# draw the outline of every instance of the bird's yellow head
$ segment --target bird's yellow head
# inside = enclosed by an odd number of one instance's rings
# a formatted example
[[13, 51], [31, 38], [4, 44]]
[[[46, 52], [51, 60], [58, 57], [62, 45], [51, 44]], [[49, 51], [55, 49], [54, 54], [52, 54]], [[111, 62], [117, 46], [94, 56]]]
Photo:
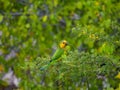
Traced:
[[65, 48], [68, 44], [66, 40], [63, 40], [60, 44], [60, 48]]

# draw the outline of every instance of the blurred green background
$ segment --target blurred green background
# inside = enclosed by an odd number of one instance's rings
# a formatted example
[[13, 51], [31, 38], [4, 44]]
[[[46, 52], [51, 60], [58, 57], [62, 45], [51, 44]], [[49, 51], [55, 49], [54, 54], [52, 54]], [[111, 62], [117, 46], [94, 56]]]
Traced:
[[[11, 90], [14, 88], [18, 88], [21, 90], [39, 90], [43, 89], [50, 90], [58, 89], [63, 90], [80, 90], [80, 88], [85, 89], [87, 88], [93, 90], [101, 90], [105, 88], [111, 88], [109, 90], [113, 90], [113, 88], [118, 88], [119, 83], [119, 79], [117, 80], [113, 80], [116, 74], [120, 71], [120, 66], [119, 68], [120, 62], [120, 0], [0, 0], [0, 86], [1, 90], [7, 89]], [[86, 70], [88, 70], [89, 65], [83, 63], [84, 68], [86, 72], [83, 71], [83, 74], [78, 73], [79, 69], [75, 72], [75, 68], [70, 69], [73, 71], [67, 73], [65, 78], [59, 78], [63, 80], [65, 84], [60, 87], [58, 82], [54, 82], [59, 79], [55, 77], [59, 74], [53, 69], [48, 72], [43, 72], [39, 71], [34, 74], [35, 69], [37, 61], [43, 62], [45, 61], [49, 61], [49, 59], [53, 54], [57, 47], [59, 42], [64, 39], [68, 41], [74, 49], [73, 51], [71, 48], [70, 53], [66, 59], [75, 61], [68, 62], [76, 66], [78, 61], [90, 61], [90, 63], [94, 61], [93, 65], [96, 64], [94, 68], [100, 72], [90, 76]], [[97, 67], [96, 60], [104, 62], [104, 58], [109, 61], [114, 63], [115, 68], [105, 69], [111, 66], [108, 61], [106, 67], [103, 67], [106, 71], [103, 76], [103, 71]], [[88, 82], [83, 78], [87, 75], [92, 78], [97, 75], [102, 73], [101, 77], [106, 76], [104, 80], [99, 81], [98, 85], [95, 81], [93, 85]], [[68, 67], [64, 63], [59, 69], [64, 73], [63, 69], [61, 67]], [[106, 80], [108, 80], [109, 84], [108, 83], [103, 85], [101, 83]], [[83, 58], [79, 58], [79, 54], [83, 52], [85, 53], [80, 57], [84, 56]], [[42, 84], [37, 82], [41, 82], [43, 78], [47, 79], [43, 81]], [[82, 77], [82, 80], [78, 82], [77, 79]], [[50, 75], [45, 78], [46, 73]], [[89, 82], [93, 79], [89, 78]], [[82, 85], [82, 82], [87, 83]], [[94, 69], [90, 69], [91, 71]], [[60, 71], [59, 73], [61, 77]], [[103, 86], [106, 85], [106, 87]]]

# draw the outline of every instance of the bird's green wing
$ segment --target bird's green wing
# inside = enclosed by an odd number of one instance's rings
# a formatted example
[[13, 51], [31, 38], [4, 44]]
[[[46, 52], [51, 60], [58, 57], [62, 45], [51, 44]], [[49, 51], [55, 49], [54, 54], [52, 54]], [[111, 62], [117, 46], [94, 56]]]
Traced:
[[63, 51], [65, 50], [60, 48], [56, 50], [50, 61], [49, 63], [48, 61], [48, 64], [40, 68], [41, 71], [42, 69], [42, 71], [47, 69], [51, 64], [51, 63], [55, 63], [52, 61], [56, 60], [61, 57], [61, 55], [65, 52]]
[[58, 48], [54, 54], [51, 59], [51, 61], [55, 60], [61, 57], [61, 56], [64, 52], [64, 49], [60, 48]]

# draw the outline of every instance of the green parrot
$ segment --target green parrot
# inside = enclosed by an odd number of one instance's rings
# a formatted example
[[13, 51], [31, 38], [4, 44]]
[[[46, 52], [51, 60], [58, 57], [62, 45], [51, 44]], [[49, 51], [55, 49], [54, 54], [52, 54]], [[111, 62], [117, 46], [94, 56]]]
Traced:
[[51, 64], [53, 62], [60, 58], [64, 52], [66, 47], [68, 44], [66, 40], [63, 40], [59, 45], [59, 47], [55, 52], [51, 58], [51, 59], [48, 64], [40, 68], [40, 70], [44, 70], [48, 68], [46, 67], [49, 67]]

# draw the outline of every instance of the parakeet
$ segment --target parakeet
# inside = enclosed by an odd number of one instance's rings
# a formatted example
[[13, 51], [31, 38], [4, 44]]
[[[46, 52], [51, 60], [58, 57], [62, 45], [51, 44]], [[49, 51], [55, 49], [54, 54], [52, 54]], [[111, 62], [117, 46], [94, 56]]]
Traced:
[[64, 52], [66, 47], [68, 44], [69, 43], [65, 40], [63, 40], [59, 45], [58, 49], [57, 49], [51, 58], [51, 59], [48, 64], [40, 68], [40, 70], [44, 70], [48, 67], [49, 67], [51, 63], [60, 58]]
[[114, 77], [120, 79], [120, 72], [118, 72], [118, 74]]

